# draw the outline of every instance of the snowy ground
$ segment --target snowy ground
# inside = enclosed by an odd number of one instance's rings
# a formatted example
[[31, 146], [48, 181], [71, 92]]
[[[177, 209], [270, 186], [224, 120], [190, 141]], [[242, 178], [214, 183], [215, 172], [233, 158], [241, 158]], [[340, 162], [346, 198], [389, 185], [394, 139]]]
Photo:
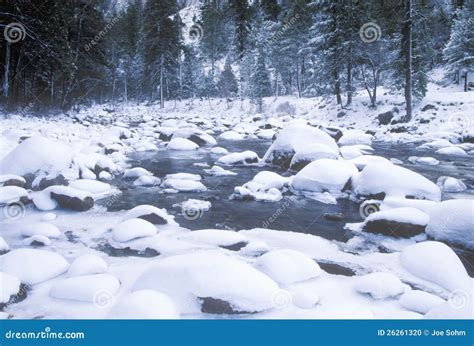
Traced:
[[[435, 182], [402, 166], [395, 155], [391, 161], [373, 154], [374, 143], [412, 143], [423, 150], [423, 156], [412, 155], [411, 164], [436, 166], [440, 162], [426, 153], [449, 160], [456, 157], [472, 168], [474, 153], [474, 126], [472, 95], [431, 84], [427, 98], [417, 106], [413, 121], [407, 124], [379, 125], [378, 115], [398, 107], [393, 119], [403, 115], [402, 100], [380, 91], [382, 103], [377, 109], [367, 109], [365, 93], [357, 96], [351, 109], [341, 110], [324, 99], [267, 98], [264, 114], [257, 114], [247, 102], [221, 100], [168, 103], [164, 110], [157, 106], [125, 105], [110, 113], [102, 105], [52, 118], [38, 118], [9, 115], [1, 120], [0, 165], [0, 198], [4, 211], [0, 217], [0, 279], [2, 316], [10, 318], [473, 318], [472, 279], [467, 272], [474, 248], [474, 206], [472, 178], [436, 177]], [[333, 205], [348, 199], [359, 204], [363, 222], [345, 226], [349, 241], [329, 240], [293, 229], [275, 231], [256, 222], [253, 229], [241, 230], [208, 229], [191, 231], [179, 225], [168, 210], [142, 205], [130, 211], [107, 212], [107, 205], [120, 195], [122, 182], [157, 192], [157, 201], [169, 194], [192, 193], [194, 197], [176, 206], [187, 221], [197, 219], [204, 213], [212, 213], [213, 202], [199, 198], [209, 189], [203, 176], [232, 176], [234, 167], [258, 169], [259, 173], [228, 196], [238, 209], [245, 199], [274, 204], [289, 195]], [[159, 177], [141, 167], [131, 167], [129, 157], [136, 152], [157, 152], [166, 150], [197, 158], [195, 164], [203, 169], [201, 175], [173, 171]], [[241, 152], [227, 152], [222, 143], [275, 138], [262, 158], [249, 147]], [[196, 152], [207, 151], [216, 159], [210, 164], [200, 162]], [[274, 164], [292, 168], [282, 176], [267, 169]], [[470, 253], [463, 265], [452, 248]]]

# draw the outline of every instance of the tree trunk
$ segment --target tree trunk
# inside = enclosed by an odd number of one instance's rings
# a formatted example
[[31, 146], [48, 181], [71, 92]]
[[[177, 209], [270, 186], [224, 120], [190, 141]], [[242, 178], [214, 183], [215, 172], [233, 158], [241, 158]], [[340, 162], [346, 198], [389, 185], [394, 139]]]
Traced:
[[464, 78], [464, 92], [467, 92], [468, 90], [468, 71], [466, 71]]
[[350, 106], [352, 102], [352, 59], [350, 56], [349, 59], [347, 66], [347, 101], [346, 106]]
[[405, 21], [402, 34], [402, 42], [405, 58], [405, 89], [406, 113], [404, 121], [409, 122], [412, 118], [412, 0], [405, 0]]
[[163, 87], [164, 89], [163, 80], [163, 71], [164, 65], [163, 67], [164, 62], [164, 58], [162, 54], [161, 56], [160, 63], [160, 108], [164, 108], [164, 92]]
[[334, 71], [335, 85], [335, 92], [337, 103], [338, 104], [342, 104], [341, 90], [340, 86], [339, 73], [337, 69], [337, 67]]
[[9, 79], [10, 59], [10, 44], [7, 40], [6, 43], [6, 51], [4, 67], [3, 87], [3, 95], [7, 100], [9, 96]]

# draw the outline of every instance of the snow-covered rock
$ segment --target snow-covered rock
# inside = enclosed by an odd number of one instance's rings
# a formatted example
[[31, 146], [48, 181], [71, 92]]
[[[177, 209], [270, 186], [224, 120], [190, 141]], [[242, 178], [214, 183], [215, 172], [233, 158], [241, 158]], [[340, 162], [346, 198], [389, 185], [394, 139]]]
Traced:
[[433, 165], [439, 165], [440, 161], [436, 159], [431, 157], [424, 157], [410, 156], [408, 159], [411, 163], [416, 164], [422, 164], [435, 166]]
[[124, 217], [123, 221], [131, 219], [138, 218], [145, 220], [155, 225], [162, 225], [166, 224], [173, 225], [178, 225], [174, 220], [174, 216], [169, 215], [165, 209], [161, 209], [150, 205], [140, 205], [135, 207], [127, 212]]
[[67, 169], [72, 164], [72, 149], [61, 143], [53, 141], [47, 138], [39, 136], [35, 136], [27, 139], [22, 142], [15, 148], [4, 158], [0, 162], [0, 174], [13, 174], [22, 176], [28, 173], [34, 173], [38, 171], [58, 171]]
[[333, 149], [325, 145], [316, 143], [315, 144], [309, 143], [306, 147], [301, 149], [297, 152], [296, 152], [291, 160], [289, 168], [294, 171], [299, 171], [311, 162], [316, 160], [323, 159], [337, 159], [339, 156]]
[[396, 237], [411, 237], [424, 232], [429, 220], [429, 216], [425, 213], [415, 208], [406, 207], [404, 208], [396, 208], [372, 213], [366, 217], [363, 227], [363, 230], [368, 232], [384, 234], [384, 235]]
[[28, 191], [23, 188], [16, 186], [4, 186], [0, 187], [0, 204], [5, 204], [18, 202], [23, 201], [28, 199]]
[[85, 254], [76, 258], [71, 264], [69, 268], [67, 273], [69, 277], [96, 274], [101, 274], [107, 271], [108, 266], [103, 258], [93, 254]]
[[4, 175], [0, 175], [0, 186], [15, 186], [22, 187], [26, 184], [26, 180], [22, 177], [17, 175], [11, 174], [2, 174]]
[[451, 291], [459, 289], [467, 289], [471, 287], [472, 283], [461, 261], [451, 248], [442, 243], [434, 241], [425, 241], [425, 242], [414, 244], [403, 249], [400, 255], [400, 263], [405, 269], [414, 275], [426, 280], [430, 281]]
[[454, 146], [452, 146], [450, 147], [442, 148], [437, 150], [436, 153], [444, 155], [455, 156], [463, 157], [467, 157], [468, 155], [462, 148]]
[[441, 176], [443, 177], [438, 178], [437, 183], [438, 187], [444, 192], [454, 193], [459, 192], [465, 191], [467, 188], [465, 184], [460, 180], [455, 178], [446, 176]]
[[338, 140], [338, 144], [342, 146], [353, 145], [361, 144], [370, 146], [372, 143], [372, 135], [364, 133], [363, 131], [359, 130], [348, 130], [344, 132], [342, 137]]
[[289, 168], [294, 155], [301, 151], [305, 151], [310, 143], [313, 145], [318, 144], [323, 145], [333, 151], [334, 155], [339, 155], [339, 149], [334, 139], [325, 132], [321, 130], [311, 126], [299, 123], [295, 123], [289, 125], [283, 130], [276, 135], [276, 139], [267, 151], [263, 158], [264, 162], [278, 165], [284, 168]]
[[125, 171], [123, 177], [126, 179], [132, 179], [137, 178], [141, 176], [153, 176], [153, 173], [141, 167], [135, 167]]
[[392, 298], [402, 294], [407, 289], [407, 285], [403, 284], [398, 277], [390, 273], [384, 272], [375, 272], [363, 276], [357, 277], [354, 287], [358, 292], [370, 294], [374, 299], [383, 299]]
[[156, 186], [161, 184], [161, 180], [158, 177], [146, 175], [143, 175], [134, 180], [133, 185], [136, 186]]
[[254, 152], [249, 150], [239, 153], [234, 153], [228, 154], [219, 158], [216, 162], [223, 165], [231, 166], [229, 165], [238, 165], [253, 164], [258, 163], [259, 159], [258, 155]]
[[[195, 313], [204, 310], [209, 312], [220, 313], [219, 309], [212, 310], [208, 305], [205, 310], [199, 302], [199, 298], [203, 299], [207, 298], [226, 302], [231, 310], [237, 312], [255, 312], [264, 310], [272, 307], [271, 297], [278, 288], [277, 284], [267, 276], [246, 263], [216, 251], [202, 251], [189, 254], [178, 255], [156, 260], [137, 280], [134, 285], [134, 290], [153, 289], [168, 295], [175, 301], [181, 313]], [[227, 313], [229, 309], [225, 309]]]
[[0, 272], [0, 304], [3, 304], [9, 302], [10, 298], [18, 293], [20, 289], [20, 286], [21, 282], [16, 277], [6, 273], [2, 272]]
[[10, 250], [10, 247], [3, 237], [0, 236], [0, 253], [2, 253]]
[[388, 161], [383, 163], [373, 163], [368, 165], [358, 174], [354, 176], [352, 180], [353, 190], [356, 194], [365, 196], [382, 194], [393, 197], [401, 197], [412, 196], [421, 199], [427, 199], [437, 201], [441, 200], [441, 192], [438, 186], [423, 176], [417, 173], [402, 167], [393, 164]]
[[473, 297], [472, 288], [471, 291], [466, 291], [462, 290], [458, 291], [451, 295], [447, 301], [434, 307], [425, 314], [424, 318], [427, 319], [460, 320], [458, 319], [473, 320], [474, 318], [474, 304]]
[[237, 132], [233, 131], [226, 131], [219, 135], [218, 139], [221, 140], [237, 141], [244, 140], [245, 138], [245, 136]]
[[192, 180], [184, 179], [166, 179], [162, 185], [166, 188], [169, 188], [177, 191], [184, 192], [202, 192], [207, 190], [206, 186], [204, 186], [201, 182]]
[[238, 174], [229, 170], [225, 170], [225, 169], [219, 166], [214, 165], [209, 169], [205, 169], [204, 171], [208, 174], [214, 176], [229, 176], [236, 175]]
[[188, 180], [195, 181], [199, 181], [203, 178], [201, 176], [197, 174], [185, 173], [175, 173], [173, 174], [167, 174], [165, 178], [166, 179]]
[[167, 148], [171, 150], [195, 150], [199, 148], [199, 146], [194, 142], [190, 140], [183, 138], [176, 137], [178, 138], [176, 138], [171, 139], [171, 140], [168, 144]]
[[341, 160], [321, 159], [310, 163], [294, 176], [291, 185], [293, 189], [315, 192], [321, 192], [340, 193], [341, 191], [351, 178], [358, 173], [357, 169], [352, 163]]
[[320, 275], [322, 271], [319, 266], [314, 260], [302, 253], [294, 250], [286, 249], [269, 251], [257, 259], [255, 263], [255, 267], [280, 284], [290, 284], [311, 279]]
[[51, 186], [40, 192], [32, 194], [33, 201], [36, 207], [41, 210], [51, 210], [56, 208], [59, 206], [63, 208], [78, 211], [85, 211], [91, 209], [94, 205], [94, 200], [89, 192], [77, 189], [67, 186]]
[[180, 128], [174, 131], [172, 138], [172, 140], [178, 138], [183, 138], [191, 141], [195, 143], [199, 146], [208, 145], [216, 145], [217, 143], [215, 139], [210, 135], [201, 130], [195, 128], [187, 127], [183, 127], [185, 128]]
[[49, 293], [50, 297], [58, 299], [62, 299], [94, 303], [96, 306], [104, 308], [113, 304], [114, 296], [118, 291], [120, 287], [120, 282], [116, 277], [110, 274], [96, 274], [92, 275], [76, 276], [60, 280], [54, 283]]
[[199, 218], [203, 213], [204, 211], [208, 211], [212, 206], [211, 202], [202, 200], [193, 199], [189, 199], [180, 204], [181, 210], [185, 218], [191, 220]]
[[68, 268], [69, 264], [64, 257], [57, 253], [49, 251], [34, 249], [21, 248], [13, 250], [1, 257], [1, 267], [3, 271], [16, 277], [23, 283], [33, 285], [53, 278], [65, 272]]
[[49, 238], [45, 236], [40, 234], [37, 234], [30, 237], [23, 239], [22, 244], [26, 246], [48, 246], [52, 244], [52, 242]]
[[445, 300], [439, 297], [424, 291], [418, 290], [410, 290], [402, 295], [400, 299], [400, 303], [405, 309], [423, 314], [425, 314], [430, 310], [434, 308], [439, 305], [444, 304]]
[[185, 240], [202, 244], [217, 246], [227, 249], [234, 250], [238, 250], [248, 244], [249, 239], [237, 232], [225, 230], [211, 229], [204, 229], [185, 233], [179, 236], [179, 239]]
[[431, 237], [437, 240], [464, 246], [471, 249], [474, 249], [474, 200], [460, 199], [454, 199], [441, 202], [429, 209], [430, 220], [426, 229], [426, 233]]
[[113, 236], [113, 240], [120, 242], [126, 242], [138, 238], [155, 235], [157, 232], [155, 225], [143, 219], [139, 218], [132, 218], [125, 221], [120, 223], [120, 224], [113, 228], [112, 232]]
[[96, 180], [84, 179], [81, 179], [70, 182], [68, 186], [76, 189], [88, 192], [92, 194], [103, 194], [109, 192], [111, 192], [112, 188], [110, 184], [104, 183]]
[[140, 290], [128, 294], [122, 297], [110, 310], [108, 314], [108, 318], [115, 319], [179, 319], [179, 314], [173, 301], [165, 294], [152, 290]]
[[58, 227], [52, 224], [45, 222], [39, 222], [37, 223], [33, 223], [25, 224], [21, 226], [20, 231], [21, 235], [25, 237], [30, 237], [36, 235], [40, 235], [45, 236], [49, 238], [57, 238], [62, 234]]

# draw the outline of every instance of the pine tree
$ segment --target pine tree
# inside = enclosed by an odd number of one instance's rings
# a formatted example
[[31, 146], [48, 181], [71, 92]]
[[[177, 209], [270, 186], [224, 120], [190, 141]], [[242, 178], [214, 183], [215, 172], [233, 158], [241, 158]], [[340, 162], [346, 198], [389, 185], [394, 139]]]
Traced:
[[228, 55], [225, 62], [224, 68], [220, 76], [219, 80], [217, 84], [217, 88], [219, 91], [219, 95], [226, 98], [234, 97], [238, 93], [238, 88], [237, 81], [233, 72], [231, 64], [230, 55]]
[[470, 72], [473, 72], [474, 68], [474, 6], [473, 2], [466, 2], [463, 8], [458, 9], [453, 24], [449, 41], [444, 50], [443, 53], [447, 63], [448, 76], [455, 79], [459, 84], [459, 77], [464, 77], [464, 91], [468, 91], [468, 76]]

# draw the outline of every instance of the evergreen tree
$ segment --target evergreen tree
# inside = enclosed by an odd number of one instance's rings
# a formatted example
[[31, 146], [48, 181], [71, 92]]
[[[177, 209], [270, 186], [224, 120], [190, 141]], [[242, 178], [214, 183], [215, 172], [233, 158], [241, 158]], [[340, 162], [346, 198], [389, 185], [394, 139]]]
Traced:
[[217, 88], [221, 96], [228, 98], [235, 96], [238, 92], [238, 88], [237, 81], [233, 72], [231, 64], [230, 55], [228, 55], [225, 62], [224, 68], [220, 76], [219, 80], [217, 84]]

